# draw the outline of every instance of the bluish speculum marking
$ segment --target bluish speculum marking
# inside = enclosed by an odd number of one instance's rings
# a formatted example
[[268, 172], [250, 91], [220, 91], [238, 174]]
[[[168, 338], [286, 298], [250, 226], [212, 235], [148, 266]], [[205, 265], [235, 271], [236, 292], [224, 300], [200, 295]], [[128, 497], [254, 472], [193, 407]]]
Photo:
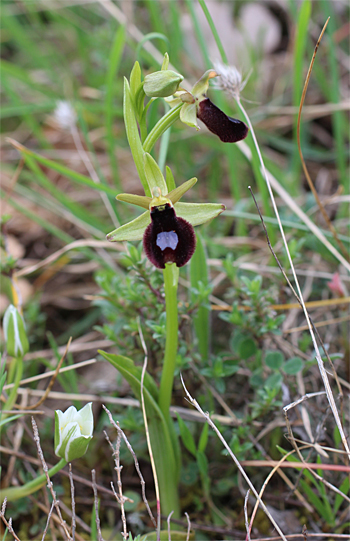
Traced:
[[176, 231], [165, 231], [167, 232], [162, 232], [157, 234], [156, 244], [161, 250], [165, 250], [166, 248], [170, 248], [173, 250], [175, 250], [177, 246], [178, 242], [178, 235], [174, 232]]

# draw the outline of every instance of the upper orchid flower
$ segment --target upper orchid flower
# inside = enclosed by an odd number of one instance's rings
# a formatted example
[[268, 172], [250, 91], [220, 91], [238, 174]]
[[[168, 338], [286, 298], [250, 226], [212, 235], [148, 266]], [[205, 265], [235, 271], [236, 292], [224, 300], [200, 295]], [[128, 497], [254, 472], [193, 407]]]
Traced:
[[[193, 227], [204, 223], [219, 215], [226, 208], [221, 204], [206, 203], [200, 204], [179, 202], [182, 196], [198, 181], [194, 177], [168, 193], [167, 184], [159, 167], [150, 154], [145, 153], [145, 173], [150, 191], [153, 197], [141, 196], [133, 194], [119, 194], [116, 199], [148, 209], [137, 218], [108, 234], [107, 239], [111, 241], [131, 241], [143, 239], [143, 243], [146, 255], [157, 268], [165, 268], [165, 263], [174, 263], [179, 267], [184, 266], [194, 253], [195, 245], [195, 236]], [[167, 167], [167, 175], [172, 176], [171, 171]]]
[[245, 123], [239, 120], [229, 117], [206, 97], [206, 93], [208, 89], [210, 80], [218, 75], [214, 70], [210, 69], [199, 79], [190, 92], [183, 90], [178, 90], [172, 99], [168, 100], [171, 106], [181, 102], [185, 102], [180, 111], [180, 120], [188, 125], [199, 129], [197, 122], [197, 117], [205, 124], [210, 131], [219, 137], [221, 141], [233, 143], [242, 140], [247, 136], [249, 129]]

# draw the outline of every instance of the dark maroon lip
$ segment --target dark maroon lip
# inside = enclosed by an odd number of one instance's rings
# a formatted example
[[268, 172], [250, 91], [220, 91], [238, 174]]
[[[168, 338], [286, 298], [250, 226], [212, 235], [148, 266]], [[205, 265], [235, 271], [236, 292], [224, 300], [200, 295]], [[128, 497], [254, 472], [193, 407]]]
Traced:
[[174, 263], [179, 267], [185, 265], [193, 255], [195, 249], [196, 241], [194, 230], [191, 224], [182, 218], [176, 216], [174, 208], [169, 204], [151, 208], [151, 222], [146, 229], [143, 238], [143, 244], [146, 255], [151, 262], [158, 268], [164, 269], [166, 263]]
[[209, 98], [206, 98], [200, 102], [198, 106], [197, 116], [206, 126], [210, 131], [219, 137], [222, 142], [234, 143], [244, 139], [248, 135], [249, 129], [245, 123], [237, 119], [228, 116], [214, 104], [213, 104]]

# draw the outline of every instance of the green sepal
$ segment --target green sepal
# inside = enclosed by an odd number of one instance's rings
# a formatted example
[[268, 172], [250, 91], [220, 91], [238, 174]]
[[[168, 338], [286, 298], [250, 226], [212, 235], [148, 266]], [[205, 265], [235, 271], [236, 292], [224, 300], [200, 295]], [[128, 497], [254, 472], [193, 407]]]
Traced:
[[141, 196], [140, 195], [121, 193], [123, 194], [118, 194], [116, 197], [117, 200], [132, 204], [143, 208], [147, 210], [149, 210], [149, 206], [152, 199], [151, 197]]
[[150, 214], [149, 210], [139, 216], [135, 219], [120, 227], [108, 234], [106, 238], [112, 242], [120, 241], [118, 242], [127, 241], [137, 241], [142, 240], [145, 229], [151, 221]]
[[138, 61], [136, 61], [132, 69], [130, 76], [130, 92], [133, 99], [134, 99], [137, 92], [141, 84], [141, 69]]
[[[173, 423], [166, 421], [157, 403], [158, 397], [158, 389], [152, 377], [146, 372], [145, 374], [143, 392], [147, 417], [149, 425], [149, 432], [151, 444], [158, 476], [159, 487], [160, 491], [162, 512], [166, 515], [173, 510], [176, 516], [179, 516], [179, 503], [177, 493], [177, 487], [179, 480], [180, 469], [179, 454], [179, 446]], [[141, 378], [142, 368], [135, 365], [131, 359], [122, 356], [99, 351], [102, 356], [116, 368], [127, 381], [137, 399], [141, 402]]]
[[140, 138], [133, 105], [128, 81], [125, 77], [124, 82], [124, 103], [123, 107], [126, 132], [128, 141], [139, 176], [144, 189], [147, 196], [151, 195], [147, 182], [144, 169], [144, 153]]
[[221, 204], [211, 203], [198, 203], [200, 204], [179, 202], [174, 205], [177, 216], [179, 216], [183, 218], [189, 222], [194, 226], [200, 225], [211, 220], [221, 214], [225, 210], [225, 206]]
[[15, 357], [23, 357], [29, 350], [29, 344], [25, 327], [24, 319], [15, 306], [11, 304], [8, 307], [5, 312], [3, 320], [3, 326], [5, 342], [8, 355]]
[[146, 152], [144, 155], [144, 169], [149, 189], [152, 195], [153, 188], [159, 187], [163, 196], [167, 195], [167, 186], [163, 175], [157, 163], [150, 154]]
[[217, 73], [212, 69], [208, 69], [203, 75], [196, 83], [192, 89], [191, 92], [195, 97], [204, 97], [207, 92], [209, 85], [209, 80], [212, 78], [217, 76]]
[[197, 124], [197, 114], [196, 103], [184, 103], [180, 111], [180, 120], [191, 127], [195, 127], [198, 131], [199, 127]]
[[166, 166], [166, 179], [167, 189], [168, 193], [169, 193], [176, 188], [176, 186], [173, 174], [170, 168], [171, 167]]
[[168, 69], [169, 61], [169, 56], [167, 52], [164, 55], [163, 61], [162, 63], [161, 70], [166, 70]]
[[185, 182], [167, 194], [167, 198], [170, 199], [173, 204], [177, 203], [187, 191], [193, 187], [197, 181], [197, 177], [194, 177], [189, 180]]

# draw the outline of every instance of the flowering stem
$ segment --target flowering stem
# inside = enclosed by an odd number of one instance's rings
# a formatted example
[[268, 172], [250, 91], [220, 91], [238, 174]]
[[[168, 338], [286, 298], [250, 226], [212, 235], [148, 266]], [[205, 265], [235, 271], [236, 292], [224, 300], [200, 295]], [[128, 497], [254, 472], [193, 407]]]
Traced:
[[169, 415], [169, 409], [171, 401], [172, 392], [176, 360], [178, 341], [178, 322], [177, 293], [179, 270], [175, 264], [166, 264], [165, 268], [163, 272], [164, 280], [166, 307], [166, 340], [164, 360], [159, 393], [159, 406], [166, 420]]
[[[7, 498], [8, 501], [14, 501], [27, 496], [33, 493], [39, 489], [44, 486], [47, 481], [47, 477], [45, 473], [42, 474], [31, 481], [19, 487], [10, 487], [1, 491], [1, 499]], [[47, 473], [50, 478], [56, 473], [63, 469], [67, 463], [63, 457], [57, 464], [47, 471]]]
[[175, 107], [169, 110], [156, 124], [150, 132], [145, 140], [143, 144], [143, 148], [144, 152], [150, 153], [156, 142], [162, 135], [179, 117], [181, 108], [183, 106], [183, 102]]
[[[22, 378], [23, 370], [23, 358], [21, 357], [16, 357], [18, 358], [14, 359], [16, 371], [12, 389], [6, 402], [4, 406], [4, 410], [11, 410], [16, 400], [17, 396], [17, 392], [20, 382]], [[3, 414], [3, 419], [6, 415], [7, 414]]]

